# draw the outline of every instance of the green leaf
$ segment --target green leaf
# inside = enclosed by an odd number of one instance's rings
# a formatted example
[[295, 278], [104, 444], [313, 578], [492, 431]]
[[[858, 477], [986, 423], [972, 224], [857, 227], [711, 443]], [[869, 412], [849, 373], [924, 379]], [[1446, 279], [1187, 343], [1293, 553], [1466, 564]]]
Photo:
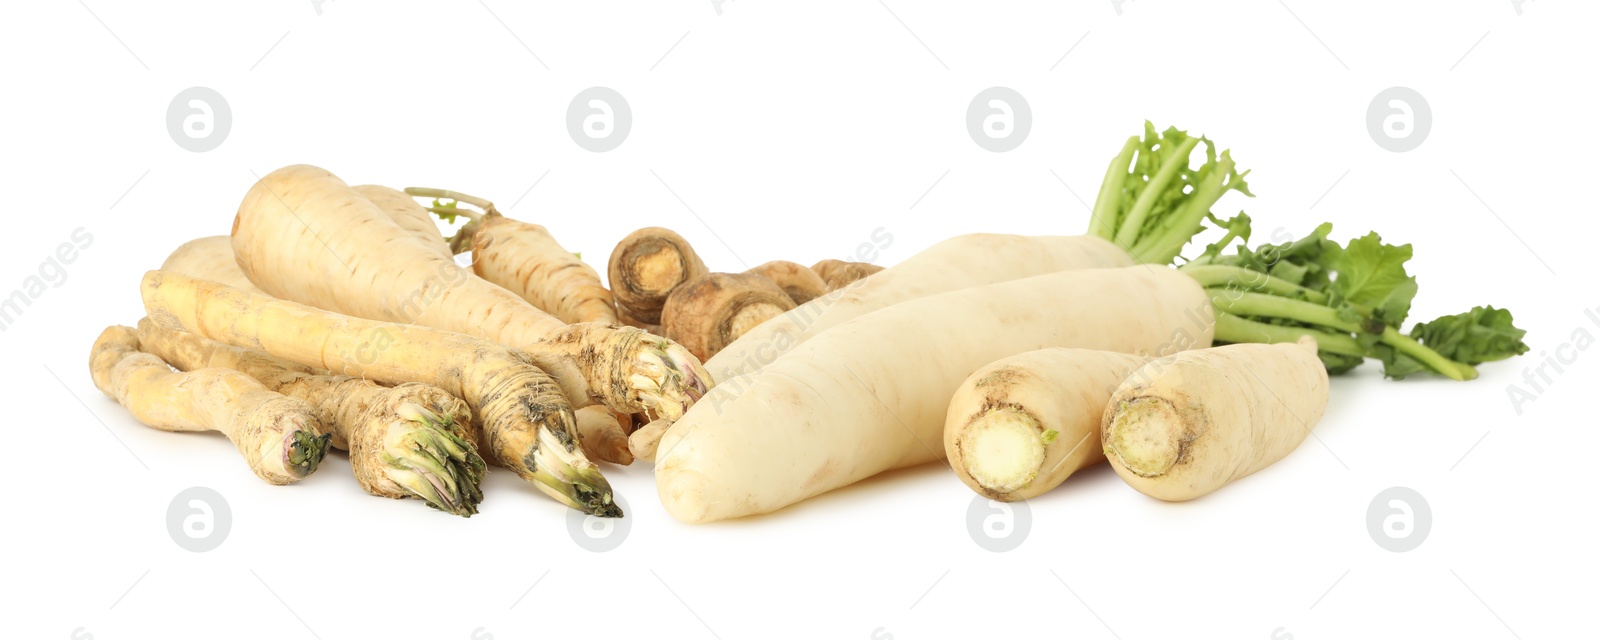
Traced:
[[1351, 240], [1346, 246], [1333, 252], [1327, 263], [1338, 274], [1329, 287], [1334, 303], [1346, 302], [1370, 309], [1374, 318], [1390, 326], [1398, 328], [1409, 312], [1412, 300], [1417, 292], [1416, 279], [1406, 273], [1405, 263], [1412, 258], [1412, 248], [1410, 244], [1396, 246], [1383, 243], [1380, 236], [1374, 231], [1365, 236]]
[[1198, 259], [1203, 261], [1210, 260], [1220, 257], [1223, 251], [1236, 239], [1240, 241], [1242, 245], [1247, 245], [1251, 234], [1251, 218], [1241, 210], [1236, 216], [1223, 220], [1208, 212], [1205, 217], [1216, 227], [1225, 231], [1224, 236], [1216, 242], [1209, 244]]
[[[458, 209], [458, 202], [454, 200], [433, 199], [433, 208], [438, 209]], [[459, 214], [453, 213], [448, 213], [434, 210], [433, 213], [442, 220], [450, 224], [454, 224]]]
[[1480, 306], [1460, 314], [1445, 316], [1414, 326], [1409, 336], [1450, 359], [1471, 365], [1500, 360], [1528, 352], [1529, 346], [1523, 341], [1526, 331], [1513, 325], [1513, 317], [1509, 310]]
[[[1113, 161], [1094, 207], [1092, 231], [1118, 243], [1140, 261], [1152, 264], [1170, 264], [1177, 258], [1185, 245], [1206, 228], [1211, 206], [1231, 190], [1253, 197], [1244, 178], [1250, 172], [1238, 170], [1228, 151], [1218, 153], [1213, 142], [1173, 127], [1158, 132], [1153, 124], [1146, 120], [1143, 137], [1129, 143]], [[1205, 147], [1205, 161], [1196, 167], [1190, 165], [1190, 157], [1199, 146]], [[1226, 222], [1248, 225], [1248, 217], [1236, 217]]]

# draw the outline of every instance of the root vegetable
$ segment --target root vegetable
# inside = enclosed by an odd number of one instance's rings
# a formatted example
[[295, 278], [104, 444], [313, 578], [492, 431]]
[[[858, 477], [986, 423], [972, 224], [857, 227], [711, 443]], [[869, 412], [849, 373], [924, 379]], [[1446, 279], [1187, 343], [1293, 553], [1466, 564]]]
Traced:
[[129, 410], [143, 424], [166, 431], [219, 431], [234, 444], [257, 476], [274, 485], [294, 483], [314, 472], [323, 458], [331, 436], [321, 430], [314, 407], [302, 400], [274, 393], [245, 374], [233, 370], [210, 368], [178, 373], [157, 357], [140, 351], [137, 332], [131, 327], [113, 326], [104, 330], [93, 346], [89, 367], [97, 388]]
[[597, 515], [620, 516], [607, 481], [579, 449], [572, 410], [551, 377], [516, 350], [478, 338], [416, 325], [363, 320], [157, 270], [145, 275], [141, 288], [147, 314], [156, 327], [178, 329], [235, 346], [258, 350], [300, 364], [388, 384], [423, 381], [465, 401], [484, 432], [482, 455], [514, 472], [563, 504]]
[[[595, 322], [617, 323], [612, 293], [604, 287], [598, 273], [577, 255], [562, 247], [545, 227], [512, 219], [499, 213], [491, 201], [446, 190], [419, 188], [407, 188], [408, 195], [435, 198], [434, 214], [451, 219], [459, 215], [470, 219], [450, 240], [451, 248], [457, 253], [467, 250], [472, 252], [474, 274], [516, 293], [532, 305], [568, 323]], [[480, 208], [481, 212], [459, 206], [461, 202]], [[439, 206], [439, 198], [450, 199], [448, 206]]]
[[378, 185], [358, 185], [351, 188], [374, 204], [400, 228], [440, 255], [450, 257], [455, 253], [427, 210], [404, 192], [394, 188]]
[[830, 291], [827, 283], [813, 270], [797, 263], [779, 260], [765, 263], [750, 269], [744, 273], [765, 277], [777, 284], [796, 305], [805, 303]]
[[820, 277], [825, 283], [828, 291], [834, 291], [883, 270], [882, 266], [861, 262], [850, 262], [833, 259], [825, 259], [813, 265], [810, 269]]
[[629, 449], [627, 430], [622, 426], [625, 419], [631, 424], [630, 416], [619, 414], [603, 406], [590, 406], [574, 411], [576, 425], [582, 447], [587, 457], [625, 466], [631, 464], [634, 458]]
[[1239, 344], [1177, 354], [1145, 364], [1118, 387], [1102, 417], [1104, 452], [1118, 475], [1140, 492], [1165, 501], [1193, 500], [1262, 469], [1290, 454], [1305, 438], [1322, 416], [1329, 397], [1328, 373], [1318, 357], [1316, 343], [1309, 337], [1296, 344]]
[[[803, 305], [750, 332], [704, 364], [719, 381], [762, 368], [785, 351], [847, 321], [879, 309], [924, 296], [1067, 270], [1170, 263], [1209, 220], [1227, 231], [1220, 245], [1239, 237], [1248, 239], [1248, 217], [1242, 214], [1226, 221], [1210, 214], [1210, 207], [1231, 190], [1250, 195], [1244, 177], [1249, 173], [1237, 171], [1228, 150], [1217, 155], [1211, 142], [1171, 127], [1160, 133], [1147, 121], [1143, 138], [1133, 135], [1110, 163], [1092, 214], [1087, 235], [1075, 237], [1027, 237], [976, 233], [948, 239], [898, 264]], [[832, 260], [811, 267], [834, 287], [849, 276], [831, 276]], [[1203, 143], [1205, 161], [1192, 168], [1189, 156]]]
[[944, 449], [957, 476], [976, 492], [991, 499], [1009, 502], [1033, 498], [1058, 486], [1075, 471], [1104, 461], [1100, 439], [1100, 423], [1112, 393], [1127, 376], [1151, 359], [1145, 356], [1080, 349], [1055, 348], [1028, 352], [998, 360], [976, 371], [962, 383], [950, 402], [944, 425]]
[[754, 327], [795, 307], [794, 303], [777, 284], [761, 276], [745, 274], [712, 273], [678, 286], [668, 297], [662, 313], [662, 328], [666, 337], [682, 345], [698, 358], [704, 361]]
[[662, 311], [668, 295], [679, 285], [696, 279], [710, 272], [686, 240], [673, 231], [658, 227], [649, 227], [635, 231], [624, 238], [614, 249], [608, 264], [609, 281], [619, 312], [647, 325], [660, 324]]
[[238, 267], [229, 236], [212, 236], [192, 240], [175, 249], [162, 265], [162, 270], [204, 280], [208, 280], [250, 292], [261, 292]]
[[486, 467], [475, 446], [480, 434], [471, 426], [469, 409], [463, 401], [433, 386], [410, 382], [389, 389], [369, 380], [346, 376], [318, 375], [313, 369], [257, 351], [239, 348], [179, 331], [160, 329], [145, 318], [138, 326], [139, 348], [184, 371], [217, 368], [236, 370], [252, 377], [270, 390], [307, 401], [316, 409], [319, 421], [332, 435], [331, 446], [349, 451], [352, 468], [361, 487], [372, 495], [394, 498], [418, 497], [432, 507], [464, 517], [475, 513], [482, 496], [478, 486]]
[[562, 390], [576, 406], [599, 402], [627, 412], [651, 410], [672, 420], [703, 393], [709, 382], [698, 362], [683, 347], [639, 331], [594, 323], [570, 326], [532, 306], [509, 291], [474, 277], [397, 225], [377, 205], [325, 170], [303, 164], [275, 170], [258, 181], [244, 198], [234, 223], [233, 246], [241, 269], [264, 292], [283, 299], [372, 320], [418, 324], [516, 346], [559, 381]]
[[1141, 266], [1057, 273], [925, 297], [866, 315], [813, 338], [759, 373], [724, 381], [662, 436], [656, 465], [658, 493], [670, 514], [685, 522], [704, 522], [768, 512], [887, 470], [943, 459], [943, 429], [950, 398], [970, 372], [1003, 357], [1047, 347], [1070, 347], [1149, 353], [1210, 345], [1210, 306], [1203, 289], [1185, 275], [1167, 268]]

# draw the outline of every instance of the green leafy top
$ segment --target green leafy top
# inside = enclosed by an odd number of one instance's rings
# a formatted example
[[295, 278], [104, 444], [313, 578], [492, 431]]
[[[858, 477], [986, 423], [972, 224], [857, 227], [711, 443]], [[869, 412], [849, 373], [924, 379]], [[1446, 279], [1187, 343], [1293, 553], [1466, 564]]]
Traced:
[[[1248, 239], [1249, 218], [1243, 214], [1223, 222], [1210, 213], [1210, 207], [1230, 190], [1252, 196], [1244, 179], [1249, 171], [1238, 171], [1229, 151], [1216, 152], [1214, 143], [1203, 137], [1195, 137], [1172, 126], [1158, 134], [1153, 124], [1146, 120], [1144, 135], [1130, 137], [1108, 168], [1091, 215], [1089, 234], [1116, 242], [1139, 261], [1152, 264], [1171, 264], [1179, 255], [1184, 245], [1205, 228], [1204, 223], [1208, 219], [1230, 233], [1224, 244], [1236, 237]], [[1203, 144], [1205, 160], [1198, 168], [1189, 165], [1193, 149]]]
[[1342, 245], [1328, 239], [1332, 224], [1323, 224], [1305, 238], [1251, 249], [1242, 244], [1229, 256], [1216, 244], [1181, 268], [1213, 291], [1212, 301], [1219, 317], [1217, 340], [1223, 342], [1278, 342], [1309, 335], [1318, 341], [1320, 355], [1331, 374], [1350, 370], [1369, 357], [1382, 361], [1385, 376], [1398, 379], [1426, 369], [1461, 381], [1477, 376], [1473, 365], [1521, 354], [1529, 349], [1522, 341], [1524, 331], [1513, 326], [1510, 311], [1485, 306], [1413, 326], [1409, 334], [1400, 332], [1418, 290], [1417, 279], [1406, 271], [1406, 263], [1413, 257], [1412, 245], [1389, 245], [1374, 231]]

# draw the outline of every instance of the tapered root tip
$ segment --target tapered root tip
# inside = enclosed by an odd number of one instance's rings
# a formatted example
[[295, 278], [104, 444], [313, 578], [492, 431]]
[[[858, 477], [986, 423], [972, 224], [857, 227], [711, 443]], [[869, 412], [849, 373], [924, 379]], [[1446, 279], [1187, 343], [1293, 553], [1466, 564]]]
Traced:
[[613, 492], [607, 480], [599, 473], [598, 469], [591, 468], [580, 470], [574, 474], [571, 484], [572, 496], [577, 503], [576, 508], [587, 514], [600, 517], [619, 518], [624, 515], [620, 507], [613, 499]]
[[1167, 473], [1182, 458], [1186, 444], [1187, 423], [1170, 402], [1160, 397], [1141, 397], [1121, 402], [1107, 424], [1104, 435], [1104, 453], [1112, 461], [1136, 475], [1144, 477], [1158, 477]]
[[1039, 423], [1029, 415], [1015, 409], [992, 409], [969, 422], [959, 442], [963, 467], [967, 475], [983, 488], [996, 493], [1009, 493], [1028, 486], [1038, 475], [1045, 459], [1045, 445]]

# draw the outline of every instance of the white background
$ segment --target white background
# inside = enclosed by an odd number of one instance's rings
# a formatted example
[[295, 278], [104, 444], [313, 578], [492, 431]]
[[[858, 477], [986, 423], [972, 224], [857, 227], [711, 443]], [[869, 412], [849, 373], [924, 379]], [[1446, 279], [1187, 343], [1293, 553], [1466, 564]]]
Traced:
[[[210, 2], [136, 3], [11, 2], [0, 8], [7, 250], [0, 254], [0, 296], [10, 296], [81, 226], [95, 240], [1, 335], [8, 420], [2, 606], [10, 638], [564, 638], [620, 635], [681, 638], [1186, 637], [1239, 638], [1538, 638], [1583, 635], [1596, 596], [1592, 461], [1597, 441], [1591, 401], [1600, 354], [1582, 352], [1517, 412], [1506, 389], [1582, 329], [1594, 335], [1593, 219], [1594, 5], [1574, 2], [1237, 2], [919, 3], [906, 0], [790, 3], [681, 1], [616, 3]], [[715, 269], [734, 271], [769, 260], [843, 257], [880, 226], [894, 234], [885, 265], [957, 232], [1078, 233], [1108, 160], [1146, 118], [1203, 133], [1233, 149], [1258, 198], [1228, 197], [1216, 211], [1250, 210], [1261, 238], [1333, 221], [1338, 240], [1373, 229], [1417, 247], [1418, 319], [1489, 303], [1513, 308], [1535, 351], [1462, 384], [1434, 379], [1383, 382], [1371, 364], [1338, 381], [1317, 437], [1280, 464], [1193, 504], [1160, 504], [1129, 489], [1103, 466], [1032, 502], [1033, 526], [1021, 548], [999, 555], [979, 548], [965, 529], [971, 493], [938, 464], [889, 475], [763, 517], [707, 526], [680, 525], [660, 508], [648, 465], [606, 471], [629, 504], [630, 537], [614, 552], [591, 554], [568, 537], [566, 511], [502, 470], [490, 473], [481, 514], [467, 520], [361, 493], [340, 456], [299, 486], [270, 487], [251, 476], [225, 439], [147, 430], [93, 387], [85, 366], [90, 343], [106, 324], [133, 324], [142, 314], [136, 282], [185, 239], [227, 232], [238, 201], [256, 176], [288, 163], [317, 163], [356, 183], [444, 186], [491, 197], [516, 217], [544, 224], [598, 266], [627, 231], [654, 224], [683, 232]], [[616, 151], [592, 154], [572, 142], [563, 119], [570, 98], [591, 85], [617, 89], [633, 109], [633, 131]], [[965, 108], [976, 92], [998, 84], [1021, 92], [1035, 115], [1030, 137], [1007, 154], [981, 150], [966, 133]], [[232, 531], [217, 550], [194, 554], [176, 546], [164, 526], [168, 504], [181, 489], [212, 487], [232, 506]], [[196, 154], [175, 145], [164, 124], [169, 101], [188, 86], [212, 87], [227, 99], [234, 125], [218, 149]], [[1367, 103], [1391, 85], [1417, 89], [1432, 107], [1432, 131], [1416, 151], [1385, 152], [1366, 132]], [[1434, 513], [1428, 539], [1408, 554], [1381, 550], [1365, 529], [1369, 501], [1392, 485], [1417, 489]]]

